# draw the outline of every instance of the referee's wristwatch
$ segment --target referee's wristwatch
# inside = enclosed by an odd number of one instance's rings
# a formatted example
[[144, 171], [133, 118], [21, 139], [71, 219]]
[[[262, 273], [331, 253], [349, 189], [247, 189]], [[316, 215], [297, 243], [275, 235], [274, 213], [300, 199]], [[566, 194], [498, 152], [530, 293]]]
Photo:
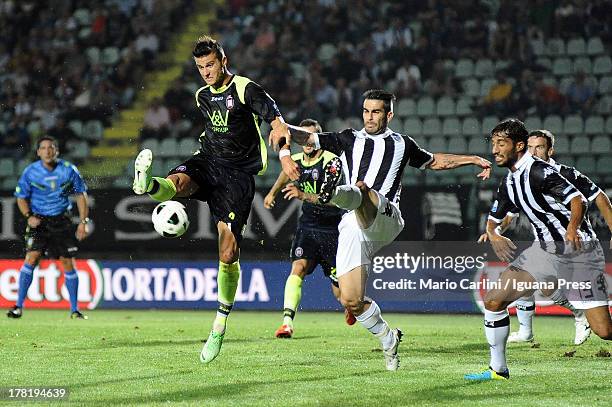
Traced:
[[91, 220], [89, 219], [91, 218], [87, 217], [83, 219], [79, 222], [82, 224], [86, 224], [85, 225], [89, 224]]

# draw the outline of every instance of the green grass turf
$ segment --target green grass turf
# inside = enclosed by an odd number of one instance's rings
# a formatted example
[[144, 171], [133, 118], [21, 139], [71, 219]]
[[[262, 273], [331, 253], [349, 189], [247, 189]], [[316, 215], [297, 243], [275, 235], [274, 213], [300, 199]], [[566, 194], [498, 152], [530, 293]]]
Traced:
[[[187, 405], [316, 405], [329, 406], [432, 405], [436, 404], [506, 406], [611, 405], [612, 359], [595, 355], [602, 349], [611, 350], [609, 344], [594, 336], [579, 348], [572, 345], [574, 327], [572, 318], [535, 317], [534, 328], [539, 347], [533, 349], [530, 344], [512, 344], [509, 348], [509, 362], [512, 376], [509, 382], [468, 383], [462, 374], [482, 370], [488, 364], [488, 347], [485, 342], [481, 316], [408, 315], [385, 314], [391, 325], [401, 327], [405, 334], [400, 350], [402, 359], [399, 372], [387, 372], [376, 339], [359, 326], [346, 327], [341, 313], [297, 313], [295, 338], [288, 340], [275, 339], [272, 335], [281, 322], [281, 313], [234, 311], [230, 317], [227, 337], [219, 357], [209, 365], [200, 365], [199, 353], [214, 315], [212, 311], [91, 311], [87, 321], [69, 320], [67, 311], [26, 311], [21, 320], [0, 319], [0, 386], [65, 386], [70, 390], [69, 404], [98, 406], [176, 403]], [[567, 357], [564, 353], [576, 349], [575, 356]]]

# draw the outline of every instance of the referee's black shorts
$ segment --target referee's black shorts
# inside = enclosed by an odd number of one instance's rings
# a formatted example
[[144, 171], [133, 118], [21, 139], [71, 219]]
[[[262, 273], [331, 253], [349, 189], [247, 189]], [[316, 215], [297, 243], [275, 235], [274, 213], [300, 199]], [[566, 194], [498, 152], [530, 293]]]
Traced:
[[323, 229], [305, 228], [299, 225], [296, 232], [291, 249], [291, 261], [306, 259], [314, 261], [314, 265], [307, 271], [307, 275], [313, 272], [317, 265], [320, 265], [325, 275], [331, 279], [333, 283], [337, 286], [336, 270], [336, 254], [338, 242], [338, 229]]
[[75, 235], [76, 229], [67, 213], [55, 216], [50, 216], [34, 215], [41, 219], [40, 224], [35, 228], [28, 226], [25, 233], [25, 244], [26, 252], [33, 251], [40, 251], [49, 258], [57, 258], [61, 257], [70, 258], [74, 258], [78, 250], [77, 241]]
[[188, 198], [207, 202], [209, 206], [215, 224], [222, 222], [227, 224], [238, 242], [242, 240], [243, 231], [249, 216], [255, 192], [255, 185], [254, 176], [245, 172], [212, 162], [198, 153], [170, 171], [169, 174], [183, 173], [189, 176], [200, 188]]

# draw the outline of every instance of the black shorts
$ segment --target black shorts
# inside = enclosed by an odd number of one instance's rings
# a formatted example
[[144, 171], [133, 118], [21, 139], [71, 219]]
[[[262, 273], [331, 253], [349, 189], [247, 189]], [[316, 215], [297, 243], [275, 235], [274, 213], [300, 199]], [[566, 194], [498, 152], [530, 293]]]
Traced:
[[71, 220], [67, 214], [64, 214], [56, 216], [44, 217], [40, 215], [36, 215], [42, 220], [36, 228], [26, 227], [25, 240], [26, 251], [40, 251], [49, 258], [57, 258], [61, 257], [74, 258], [78, 250], [77, 241], [75, 235], [76, 230]]
[[167, 174], [185, 173], [200, 187], [197, 191], [188, 198], [207, 202], [215, 224], [222, 222], [228, 224], [237, 241], [241, 241], [244, 228], [249, 216], [255, 192], [255, 185], [254, 176], [245, 172], [215, 163], [203, 157], [200, 152], [173, 169]]
[[334, 229], [317, 229], [305, 228], [298, 226], [293, 242], [290, 255], [292, 261], [303, 259], [314, 260], [314, 265], [307, 271], [307, 275], [313, 272], [317, 265], [321, 265], [325, 276], [329, 277], [337, 287], [336, 266], [336, 254], [338, 242], [338, 231]]

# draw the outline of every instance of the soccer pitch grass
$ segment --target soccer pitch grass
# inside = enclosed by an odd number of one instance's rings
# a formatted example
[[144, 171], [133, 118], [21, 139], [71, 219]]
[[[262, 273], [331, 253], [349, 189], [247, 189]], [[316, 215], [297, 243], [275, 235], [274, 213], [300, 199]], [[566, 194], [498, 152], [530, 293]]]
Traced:
[[[21, 320], [10, 320], [3, 315], [0, 321], [0, 387], [63, 386], [70, 391], [68, 400], [55, 403], [97, 406], [180, 403], [184, 405], [267, 405], [377, 406], [450, 404], [455, 405], [551, 406], [608, 405], [612, 402], [612, 359], [601, 354], [611, 346], [593, 335], [583, 346], [572, 346], [574, 327], [572, 318], [535, 317], [534, 328], [539, 347], [528, 344], [509, 345], [510, 382], [469, 383], [463, 379], [463, 374], [483, 370], [488, 362], [488, 347], [484, 340], [482, 316], [466, 316], [385, 314], [388, 323], [403, 329], [405, 336], [400, 348], [401, 366], [397, 372], [386, 372], [378, 341], [359, 326], [345, 326], [342, 313], [297, 313], [295, 338], [287, 340], [276, 339], [272, 335], [281, 322], [281, 312], [232, 312], [225, 342], [219, 357], [209, 365], [199, 363], [199, 353], [214, 316], [213, 311], [91, 311], [86, 321], [68, 319], [68, 312], [26, 310]], [[21, 404], [4, 400], [0, 404], [13, 405]], [[573, 358], [564, 354], [575, 350]]]

